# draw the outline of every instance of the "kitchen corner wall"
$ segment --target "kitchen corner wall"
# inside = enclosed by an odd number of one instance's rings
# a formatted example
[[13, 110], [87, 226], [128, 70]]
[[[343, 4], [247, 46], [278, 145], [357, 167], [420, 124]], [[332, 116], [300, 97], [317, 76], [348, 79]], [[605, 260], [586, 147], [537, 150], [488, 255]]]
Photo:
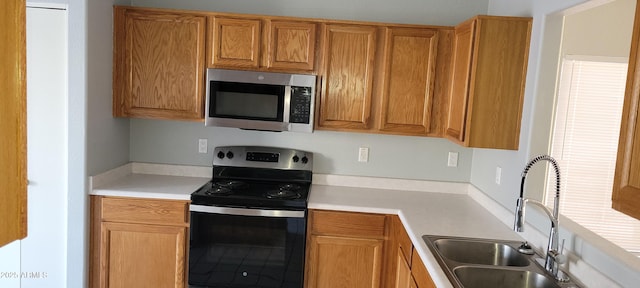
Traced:
[[[238, 145], [275, 146], [306, 150], [314, 153], [314, 173], [367, 176], [460, 182], [468, 182], [471, 168], [472, 149], [463, 148], [444, 139], [434, 138], [320, 131], [309, 133], [248, 131], [235, 128], [205, 127], [203, 123], [173, 121], [130, 119], [130, 160], [136, 162], [147, 162], [207, 166], [211, 166], [213, 158], [212, 148], [217, 146]], [[369, 163], [358, 162], [358, 147], [369, 147]], [[457, 167], [447, 167], [448, 152], [458, 152], [459, 156]], [[208, 154], [198, 154], [198, 139], [208, 139]]]
[[[458, 146], [444, 139], [419, 137], [316, 131], [312, 134], [247, 131], [237, 129], [204, 127], [202, 123], [130, 119], [130, 161], [211, 166], [213, 147], [224, 145], [257, 145], [289, 147], [311, 151], [317, 154], [313, 172], [321, 173], [462, 182], [468, 182], [470, 177], [472, 150]], [[452, 26], [476, 15], [487, 13], [488, 0], [473, 1], [465, 0], [402, 0], [398, 1], [376, 0], [328, 0], [324, 1], [304, 0], [247, 0], [243, 1], [227, 0], [208, 1], [188, 0], [179, 1], [169, 0], [133, 0], [131, 5], [151, 7], [301, 17], [383, 22], [440, 25]], [[368, 164], [357, 162], [358, 147], [369, 147], [370, 156]], [[197, 153], [197, 141], [201, 138], [208, 139], [210, 149], [207, 155]], [[458, 168], [447, 167], [447, 156], [450, 151], [459, 153]]]

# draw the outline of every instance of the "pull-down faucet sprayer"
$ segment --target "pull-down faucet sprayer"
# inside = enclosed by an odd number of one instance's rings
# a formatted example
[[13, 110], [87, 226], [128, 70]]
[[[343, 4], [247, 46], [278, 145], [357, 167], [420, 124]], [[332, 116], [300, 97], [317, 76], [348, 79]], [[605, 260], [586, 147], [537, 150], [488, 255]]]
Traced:
[[[522, 176], [519, 197], [517, 200], [514, 225], [514, 230], [520, 232], [524, 232], [525, 208], [527, 203], [535, 204], [541, 208], [551, 220], [551, 226], [544, 266], [545, 270], [552, 274], [557, 280], [564, 281], [569, 280], [565, 273], [559, 273], [558, 266], [564, 261], [564, 257], [558, 249], [559, 236], [558, 232], [559, 220], [560, 180], [560, 171], [556, 160], [548, 155], [539, 155], [530, 160], [526, 165], [521, 175]], [[533, 165], [542, 160], [550, 161], [555, 171], [556, 179], [553, 213], [543, 204], [535, 200], [524, 198], [524, 187], [526, 176], [529, 170]]]

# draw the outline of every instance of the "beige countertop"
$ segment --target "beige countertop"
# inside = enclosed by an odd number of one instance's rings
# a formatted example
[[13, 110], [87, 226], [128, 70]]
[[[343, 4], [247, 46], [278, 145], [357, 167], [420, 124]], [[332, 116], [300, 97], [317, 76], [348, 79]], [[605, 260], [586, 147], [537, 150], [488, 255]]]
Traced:
[[[422, 239], [422, 235], [440, 235], [495, 239], [520, 240], [518, 235], [469, 195], [469, 184], [362, 177], [357, 177], [314, 174], [314, 184], [311, 189], [309, 201], [309, 209], [317, 209], [392, 214], [398, 214], [416, 249], [437, 287], [453, 287]], [[166, 168], [170, 165], [140, 164], [132, 163], [91, 178], [91, 195], [182, 200], [190, 200], [190, 194], [203, 185], [210, 179], [209, 169], [184, 170], [181, 166]]]

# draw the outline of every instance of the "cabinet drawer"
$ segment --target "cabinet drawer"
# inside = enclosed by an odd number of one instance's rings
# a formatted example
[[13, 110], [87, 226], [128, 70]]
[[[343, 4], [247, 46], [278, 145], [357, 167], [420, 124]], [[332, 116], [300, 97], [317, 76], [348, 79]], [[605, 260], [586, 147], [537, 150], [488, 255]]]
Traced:
[[310, 224], [313, 233], [335, 235], [343, 235], [351, 237], [364, 237], [383, 238], [385, 233], [385, 220], [386, 216], [381, 214], [375, 214], [348, 212], [329, 211], [317, 210], [312, 210], [310, 213]]
[[101, 217], [102, 221], [116, 222], [139, 223], [173, 225], [177, 225], [184, 226], [188, 225], [188, 201], [163, 200], [149, 199], [123, 198], [102, 197], [101, 202]]

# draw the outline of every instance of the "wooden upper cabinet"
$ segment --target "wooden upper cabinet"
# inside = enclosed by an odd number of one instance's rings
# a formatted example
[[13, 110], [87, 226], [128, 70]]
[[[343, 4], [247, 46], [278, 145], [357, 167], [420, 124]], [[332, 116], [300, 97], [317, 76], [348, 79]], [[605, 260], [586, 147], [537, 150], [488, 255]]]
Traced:
[[319, 99], [319, 108], [317, 128], [329, 128], [334, 130], [349, 129], [359, 129], [366, 130], [370, 128], [370, 121], [373, 87], [373, 80], [376, 49], [376, 27], [370, 26], [348, 25], [339, 25], [328, 25], [324, 26], [323, 53], [322, 90]]
[[452, 73], [452, 84], [448, 118], [445, 132], [447, 136], [455, 139], [460, 142], [464, 142], [465, 123], [467, 107], [470, 72], [471, 67], [472, 51], [474, 37], [475, 21], [469, 21], [457, 27], [454, 34], [454, 55]]
[[210, 67], [231, 67], [256, 68], [260, 66], [261, 25], [261, 21], [256, 19], [240, 19], [220, 17], [213, 17], [213, 21], [210, 21], [209, 33], [211, 41], [209, 51], [211, 54], [209, 64]]
[[404, 28], [387, 28], [385, 40], [384, 75], [384, 85], [381, 100], [380, 122], [379, 129], [385, 131], [391, 131], [415, 135], [427, 135], [430, 130], [432, 100], [433, 96], [436, 56], [438, 41], [438, 31], [434, 29]]
[[625, 96], [623, 107], [616, 166], [612, 195], [612, 208], [618, 211], [640, 220], [640, 128], [638, 114], [640, 111], [640, 50], [638, 46], [640, 45], [640, 5], [637, 5], [633, 30]]
[[189, 120], [198, 120], [203, 119], [204, 104], [203, 99], [205, 56], [204, 52], [206, 17], [172, 11], [163, 12], [126, 7], [116, 7], [114, 12], [114, 87], [113, 108], [114, 116]]
[[257, 70], [298, 71], [313, 71], [315, 67], [316, 24], [311, 22], [274, 20], [266, 18], [260, 19], [230, 18], [226, 16], [212, 16], [209, 22], [210, 53], [208, 66], [218, 68], [236, 68]]
[[456, 27], [454, 42], [454, 55], [451, 85], [451, 94], [445, 136], [455, 142], [468, 147], [518, 150], [520, 128], [531, 28], [532, 18], [485, 16], [478, 16]]
[[268, 43], [268, 62], [267, 67], [271, 68], [287, 70], [305, 70], [310, 71], [314, 70], [315, 59], [316, 31], [317, 23], [286, 21], [270, 21], [270, 35]]
[[0, 75], [0, 85], [3, 91], [1, 98], [0, 113], [0, 151], [0, 160], [2, 164], [0, 170], [0, 224], [0, 247], [27, 236], [27, 164], [26, 73], [26, 5], [24, 0], [10, 0], [3, 2], [3, 8], [0, 12], [0, 23], [3, 28], [0, 46], [0, 61], [3, 71]]

